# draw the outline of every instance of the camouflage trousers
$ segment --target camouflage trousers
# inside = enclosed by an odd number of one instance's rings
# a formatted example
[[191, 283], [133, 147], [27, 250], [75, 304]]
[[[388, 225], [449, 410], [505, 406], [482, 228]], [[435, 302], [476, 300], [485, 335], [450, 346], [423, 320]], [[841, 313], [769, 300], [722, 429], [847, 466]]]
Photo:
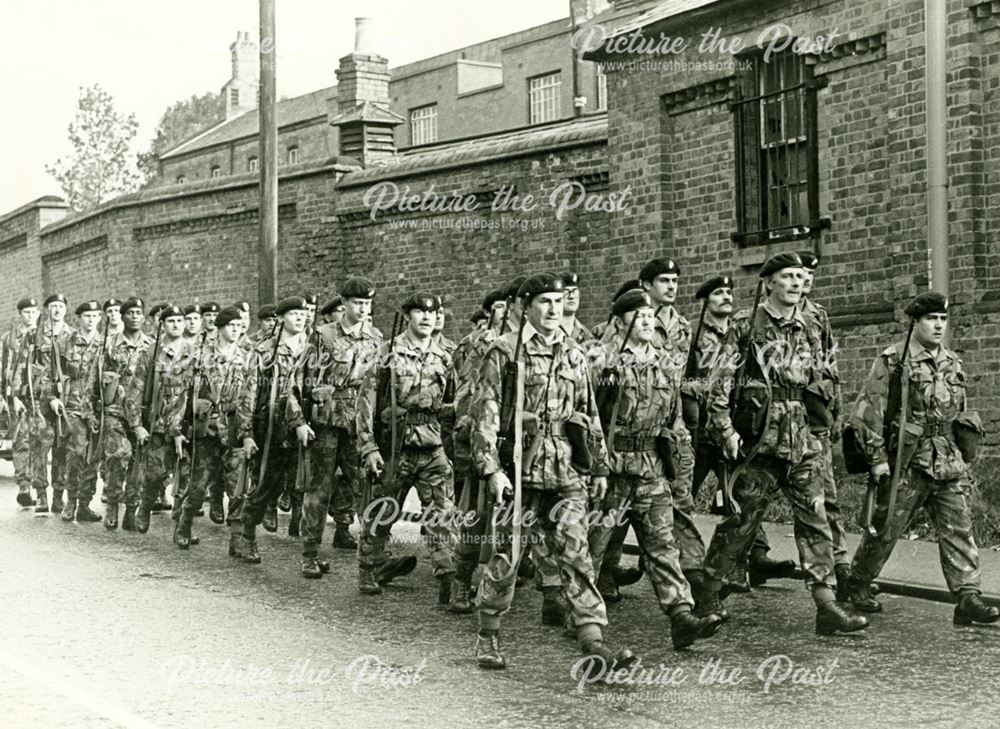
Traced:
[[422, 506], [426, 542], [429, 546], [434, 575], [438, 577], [455, 573], [454, 555], [457, 536], [455, 522], [453, 471], [442, 446], [431, 449], [403, 449], [396, 463], [396, 472], [393, 486], [388, 488], [381, 482], [372, 484], [372, 500], [366, 506], [362, 515], [362, 527], [358, 550], [359, 565], [365, 568], [375, 568], [389, 557], [385, 550], [392, 526], [402, 513], [402, 505], [410, 488], [415, 488]]
[[361, 485], [365, 476], [361, 467], [357, 446], [356, 436], [341, 429], [334, 429], [338, 431], [339, 469], [333, 479], [330, 499], [329, 512], [338, 526], [349, 526], [353, 523], [361, 493]]
[[33, 416], [24, 411], [19, 417], [16, 436], [12, 445], [12, 456], [15, 473], [15, 480], [18, 486], [42, 490], [46, 489], [48, 485], [47, 462], [48, 452], [51, 442], [47, 434], [48, 426], [45, 420], [40, 414]]
[[832, 448], [829, 430], [814, 434], [820, 441], [821, 451], [817, 466], [816, 477], [822, 484], [826, 514], [830, 528], [833, 541], [833, 552], [834, 564], [847, 566], [849, 561], [847, 540], [838, 500], [837, 487], [833, 469]]
[[[300, 526], [303, 556], [315, 556], [322, 540], [328, 515], [331, 510], [331, 502], [345, 487], [349, 489], [348, 479], [340, 479], [335, 475], [339, 466], [345, 474], [350, 474], [349, 480], [353, 481], [358, 475], [358, 456], [353, 438], [344, 429], [317, 424], [315, 428], [316, 438], [310, 445], [311, 455], [311, 479], [302, 495], [302, 516]], [[337, 512], [340, 519], [337, 523], [349, 525], [353, 517], [354, 504], [352, 497], [341, 505], [346, 508]]]
[[67, 413], [63, 427], [63, 450], [65, 454], [65, 482], [68, 497], [79, 501], [84, 504], [89, 504], [96, 491], [97, 469], [98, 463], [87, 463], [91, 432], [90, 423], [78, 413]]
[[101, 466], [101, 472], [104, 482], [103, 489], [108, 505], [115, 505], [121, 502], [124, 496], [125, 504], [136, 505], [138, 498], [138, 490], [131, 481], [126, 493], [126, 480], [131, 470], [133, 451], [132, 443], [127, 434], [127, 426], [121, 418], [106, 414], [103, 438], [103, 458]]
[[662, 464], [655, 454], [643, 454], [644, 467], [640, 475], [611, 474], [603, 508], [605, 515], [601, 522], [591, 526], [588, 536], [591, 556], [595, 570], [599, 571], [604, 557], [604, 551], [617, 523], [624, 522], [632, 525], [644, 558], [645, 568], [661, 608], [668, 615], [673, 608], [683, 604], [693, 605], [690, 586], [680, 566], [680, 555], [673, 533], [674, 526], [673, 507], [668, 483], [662, 474]]
[[254, 461], [252, 472], [254, 485], [249, 490], [244, 500], [241, 513], [236, 515], [230, 513], [230, 526], [233, 532], [239, 527], [246, 541], [255, 541], [257, 525], [261, 523], [265, 510], [275, 501], [285, 488], [289, 472], [294, 479], [297, 461], [297, 451], [295, 447], [279, 446], [272, 446], [268, 455], [268, 461], [263, 481], [259, 481], [257, 474], [259, 468], [260, 456]]
[[[523, 521], [527, 524], [522, 533], [522, 541], [545, 541], [547, 553], [552, 554], [559, 564], [563, 596], [571, 607], [573, 625], [578, 627], [586, 625], [607, 626], [606, 607], [596, 585], [596, 575], [588, 547], [587, 526], [588, 493], [582, 477], [574, 473], [560, 492], [541, 491], [525, 488], [522, 497]], [[512, 541], [512, 520], [503, 518], [496, 526], [493, 546], [494, 554], [483, 570], [477, 597], [480, 629], [494, 630], [499, 628], [501, 616], [509, 610], [514, 596], [518, 564], [510, 564]]]
[[[181, 533], [190, 536], [190, 527], [197, 512], [203, 503], [206, 492], [226, 494], [229, 499], [226, 521], [232, 531], [239, 531], [232, 526], [238, 522], [238, 514], [242, 508], [243, 496], [237, 493], [237, 486], [244, 457], [241, 448], [230, 448], [215, 436], [196, 439], [193, 457], [193, 469], [190, 460], [185, 459], [175, 465], [181, 469], [180, 488], [173, 501], [173, 516], [181, 528], [187, 529]], [[187, 459], [192, 458], [191, 450], [187, 451]]]
[[794, 464], [767, 456], [758, 456], [737, 479], [733, 489], [733, 496], [742, 513], [728, 516], [717, 525], [707, 552], [704, 567], [707, 579], [718, 584], [729, 574], [737, 562], [745, 559], [755, 535], [759, 529], [767, 506], [779, 488], [790, 502], [794, 523], [794, 534], [802, 569], [805, 573], [808, 588], [830, 587], [833, 570], [833, 554], [832, 537], [823, 504], [823, 487], [815, 477], [820, 455], [820, 447], [815, 438], [810, 438], [806, 454], [801, 462]]
[[877, 578], [892, 553], [895, 544], [918, 509], [925, 505], [937, 531], [941, 567], [948, 587], [953, 595], [969, 592], [980, 592], [980, 574], [978, 549], [972, 534], [971, 516], [967, 496], [972, 484], [964, 477], [951, 480], [936, 480], [919, 470], [911, 469], [899, 484], [894, 512], [886, 518], [888, 495], [888, 483], [879, 493], [875, 522], [879, 527], [877, 536], [864, 535], [851, 564], [852, 574], [861, 582], [866, 584]]
[[[166, 434], [157, 432], [152, 434], [136, 457], [143, 459], [143, 472], [141, 482], [137, 484], [139, 503], [147, 507], [151, 506], [158, 498], [169, 475], [174, 471], [175, 467], [180, 467], [182, 476], [187, 469], [183, 468], [183, 464], [178, 464], [173, 438]], [[128, 490], [126, 496], [126, 502], [130, 504]], [[131, 481], [128, 487], [130, 491], [132, 487]]]

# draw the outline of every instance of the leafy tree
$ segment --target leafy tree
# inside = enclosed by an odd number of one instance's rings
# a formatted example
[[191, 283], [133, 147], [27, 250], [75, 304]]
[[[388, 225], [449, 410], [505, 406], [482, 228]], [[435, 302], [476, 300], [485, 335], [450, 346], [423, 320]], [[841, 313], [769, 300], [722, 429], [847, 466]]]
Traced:
[[90, 87], [81, 87], [75, 118], [68, 126], [69, 139], [73, 147], [72, 154], [46, 166], [46, 171], [59, 182], [69, 203], [74, 210], [82, 211], [90, 209], [109, 199], [138, 189], [139, 178], [130, 148], [137, 132], [138, 124], [134, 114], [119, 113], [110, 94], [96, 84]]
[[223, 120], [225, 116], [225, 103], [222, 94], [209, 92], [201, 96], [193, 95], [189, 98], [176, 102], [166, 109], [161, 117], [148, 151], [138, 154], [138, 165], [147, 185], [158, 173], [158, 156]]

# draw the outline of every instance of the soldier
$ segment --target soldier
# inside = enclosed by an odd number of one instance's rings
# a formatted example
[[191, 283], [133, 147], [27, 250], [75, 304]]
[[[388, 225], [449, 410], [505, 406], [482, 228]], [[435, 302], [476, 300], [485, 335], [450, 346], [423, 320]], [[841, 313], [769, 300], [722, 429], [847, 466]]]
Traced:
[[63, 521], [93, 522], [102, 520], [89, 506], [96, 487], [97, 462], [87, 462], [91, 434], [97, 422], [97, 416], [94, 410], [98, 357], [101, 353], [102, 340], [97, 330], [101, 317], [101, 306], [96, 300], [81, 303], [75, 310], [82, 326], [71, 335], [67, 346], [59, 349], [60, 365], [57, 369], [65, 379], [58, 387], [54, 380], [52, 367], [43, 369], [39, 381], [40, 391], [48, 400], [50, 409], [56, 417], [63, 419], [67, 496], [62, 515]]
[[309, 334], [315, 327], [315, 322], [318, 304], [318, 294], [314, 293], [307, 293], [302, 296], [306, 300], [307, 308], [306, 331]]
[[31, 494], [32, 487], [44, 482], [45, 462], [37, 456], [38, 449], [31, 432], [38, 427], [32, 424], [40, 415], [34, 392], [34, 380], [35, 372], [30, 370], [36, 329], [40, 311], [37, 300], [32, 297], [24, 297], [17, 302], [19, 320], [12, 329], [12, 337], [8, 338], [5, 366], [5, 384], [9, 384], [10, 415], [13, 425], [11, 437], [13, 461], [18, 488], [17, 503], [24, 507], [33, 506], [37, 503]]
[[258, 323], [258, 329], [250, 337], [255, 345], [271, 339], [275, 333], [275, 326], [277, 319], [274, 304], [265, 304], [259, 308], [257, 313]]
[[[433, 330], [441, 304], [439, 297], [428, 294], [413, 294], [402, 304], [403, 332], [380, 346], [376, 362], [368, 362], [358, 399], [356, 421], [359, 453], [369, 474], [373, 475], [372, 496], [364, 511], [358, 549], [359, 567], [359, 591], [365, 594], [379, 594], [384, 583], [413, 569], [414, 558], [389, 558], [385, 551], [391, 527], [401, 512], [401, 506], [410, 488], [415, 488], [423, 508], [424, 523], [434, 575], [439, 581], [439, 603], [447, 605], [450, 597], [450, 587], [455, 570], [453, 558], [456, 536], [453, 519], [454, 499], [453, 468], [444, 454], [439, 418], [450, 372], [451, 358], [433, 339]], [[384, 376], [386, 396], [376, 393]], [[382, 436], [376, 441], [376, 419], [380, 424]]]
[[565, 334], [581, 344], [591, 341], [594, 337], [591, 331], [576, 318], [580, 303], [579, 278], [577, 273], [570, 271], [564, 271], [559, 274], [564, 286], [564, 299], [563, 318], [561, 326]]
[[[240, 300], [233, 305], [239, 313], [239, 331], [237, 341], [238, 346], [247, 352], [253, 350], [253, 344], [249, 338], [249, 332], [251, 321], [250, 313], [251, 309], [250, 303], [244, 300]], [[219, 328], [216, 321], [217, 330]]]
[[174, 473], [175, 481], [180, 475], [174, 471], [181, 468], [182, 449], [184, 438], [180, 428], [186, 393], [195, 354], [184, 338], [184, 313], [178, 306], [168, 305], [158, 313], [163, 330], [159, 348], [150, 349], [144, 354], [140, 364], [139, 376], [132, 379], [133, 388], [142, 391], [138, 398], [146, 409], [145, 421], [148, 425], [148, 438], [136, 437], [143, 450], [137, 457], [142, 459], [139, 477], [139, 500], [135, 518], [135, 528], [140, 534], [148, 531], [150, 514], [155, 502], [163, 500], [158, 495], [169, 473]]
[[[601, 656], [612, 670], [630, 667], [637, 659], [629, 650], [615, 651], [603, 642], [603, 628], [607, 623], [605, 604], [596, 587], [594, 570], [588, 550], [586, 517], [588, 498], [603, 500], [606, 491], [607, 456], [583, 350], [561, 331], [563, 282], [552, 274], [538, 274], [527, 279], [517, 291], [524, 313], [518, 332], [502, 333], [490, 346], [482, 366], [474, 412], [472, 451], [478, 472], [487, 480], [491, 500], [499, 506], [514, 490], [506, 471], [516, 474], [510, 449], [497, 441], [512, 439], [520, 417], [526, 439], [514, 501], [520, 501], [523, 514], [514, 514], [496, 527], [505, 534], [512, 528], [514, 539], [493, 538], [494, 554], [484, 569], [477, 596], [480, 626], [475, 650], [480, 668], [502, 669], [507, 665], [499, 646], [500, 620], [512, 603], [522, 540], [517, 539], [521, 523], [530, 524], [548, 546], [548, 553], [557, 560], [582, 652]], [[523, 368], [523, 377], [507, 378], [508, 364]], [[588, 440], [599, 446], [592, 458], [587, 449]], [[513, 433], [505, 421], [510, 413]]]
[[828, 406], [832, 390], [832, 377], [819, 355], [821, 347], [814, 330], [807, 326], [799, 311], [803, 278], [802, 263], [797, 254], [779, 254], [767, 260], [760, 269], [758, 286], [767, 290], [764, 304], [734, 316], [722, 353], [711, 372], [707, 399], [708, 431], [722, 444], [724, 456], [738, 466], [732, 496], [742, 511], [731, 514], [717, 525], [705, 559], [704, 599], [699, 601], [699, 611], [716, 611], [723, 577], [743, 558], [761, 523], [767, 504], [779, 487], [790, 501], [800, 562], [817, 609], [816, 633], [825, 635], [867, 628], [867, 619], [840, 607], [830, 586], [833, 571], [832, 538], [825, 512], [822, 485], [813, 479], [821, 447], [808, 429], [805, 398], [816, 398], [816, 407]]
[[338, 322], [342, 318], [345, 308], [341, 296], [336, 296], [323, 306], [320, 312], [324, 324], [330, 324]]
[[258, 344], [255, 350], [254, 364], [258, 390], [254, 410], [254, 439], [261, 449], [261, 466], [253, 487], [245, 498], [241, 514], [234, 516], [232, 526], [240, 526], [241, 538], [235, 554], [247, 563], [259, 564], [261, 560], [256, 541], [256, 527], [262, 521], [266, 507], [275, 500], [285, 486], [286, 474], [296, 472], [296, 445], [308, 446], [315, 433], [304, 421], [301, 404], [296, 393], [301, 391], [301, 369], [307, 345], [304, 331], [307, 317], [306, 302], [300, 295], [281, 299], [276, 308], [280, 328], [271, 339]]
[[[221, 308], [218, 303], [211, 301], [200, 306], [202, 321], [202, 331], [209, 332], [211, 337], [216, 328], [215, 320]], [[151, 316], [155, 315], [151, 311]]]
[[481, 309], [477, 309], [470, 317], [469, 322], [474, 326], [471, 333], [483, 330], [486, 326], [488, 319], [488, 314]]
[[[193, 443], [189, 475], [181, 479], [182, 490], [174, 501], [175, 534], [174, 541], [180, 549], [186, 549], [198, 539], [191, 534], [193, 520], [208, 490], [211, 494], [210, 518], [217, 524], [223, 521], [222, 508], [223, 492], [229, 497], [227, 521], [230, 528], [229, 554], [237, 555], [240, 533], [238, 517], [247, 481], [248, 462], [258, 450], [252, 431], [252, 411], [256, 396], [256, 380], [251, 370], [252, 358], [238, 343], [244, 327], [237, 307], [226, 307], [220, 311], [215, 321], [217, 337], [201, 341], [183, 414], [187, 436]], [[176, 466], [185, 467], [183, 461]]]
[[105, 328], [107, 331], [109, 339], [120, 333], [123, 329], [122, 313], [121, 312], [122, 301], [112, 297], [105, 301], [102, 308], [104, 313], [105, 321]]
[[455, 342], [443, 334], [443, 331], [446, 321], [447, 312], [445, 308], [441, 296], [436, 296], [438, 308], [433, 333], [434, 342], [448, 354], [453, 355], [457, 346]]
[[[604, 341], [606, 337], [610, 337], [615, 328], [611, 326], [613, 321], [614, 317], [609, 315], [608, 319], [595, 325], [591, 330], [594, 340], [599, 341]], [[616, 291], [611, 300], [612, 305], [623, 294], [635, 288], [642, 288], [639, 279], [635, 278], [623, 282]]]
[[671, 635], [675, 649], [687, 647], [696, 640], [714, 635], [723, 620], [713, 613], [697, 619], [690, 613], [693, 603], [691, 589], [679, 563], [679, 553], [672, 534], [673, 520], [669, 483], [666, 477], [664, 458], [669, 458], [675, 420], [681, 418], [675, 374], [669, 361], [663, 359], [652, 345], [655, 315], [648, 295], [639, 288], [619, 296], [611, 310], [624, 330], [602, 345], [591, 362], [591, 372], [599, 402], [605, 402], [602, 419], [610, 460], [609, 486], [602, 507], [604, 516], [589, 529], [589, 545], [595, 570], [599, 570], [605, 547], [616, 521], [621, 522], [626, 515], [632, 525], [645, 558], [644, 565], [662, 609], [671, 619]]
[[104, 409], [103, 458], [101, 469], [104, 480], [104, 492], [107, 497], [104, 525], [109, 530], [117, 529], [119, 521], [119, 505], [124, 497], [125, 507], [122, 528], [129, 531], [134, 530], [134, 512], [139, 498], [139, 486], [135, 478], [126, 478], [134, 472], [130, 466], [134, 450], [133, 443], [146, 440], [149, 436], [141, 421], [142, 394], [141, 385], [135, 386], [134, 381], [141, 383], [140, 361], [155, 342], [142, 329], [145, 318], [142, 299], [132, 297], [120, 305], [123, 324], [122, 332], [108, 337], [102, 370], [102, 381]]
[[[965, 378], [960, 358], [943, 344], [948, 322], [948, 300], [932, 290], [916, 296], [904, 310], [911, 320], [911, 335], [883, 351], [876, 360], [852, 410], [850, 421], [873, 478], [890, 487], [898, 482], [894, 506], [885, 488], [880, 488], [877, 536], [865, 533], [852, 561], [848, 592], [855, 609], [872, 613], [883, 610], [870, 588], [916, 510], [925, 504], [937, 529], [942, 570], [949, 589], [957, 601], [953, 620], [955, 625], [996, 622], [1000, 616], [999, 608], [986, 606], [981, 599], [979, 555], [972, 531], [967, 495], [971, 489], [967, 465], [973, 461], [982, 426], [977, 412], [967, 410]], [[906, 433], [901, 449], [897, 443], [900, 430]], [[899, 469], [889, 478], [894, 462]]]
[[184, 316], [184, 331], [183, 336], [188, 342], [197, 346], [202, 330], [202, 317], [200, 307], [196, 304], [189, 304], [183, 308]]

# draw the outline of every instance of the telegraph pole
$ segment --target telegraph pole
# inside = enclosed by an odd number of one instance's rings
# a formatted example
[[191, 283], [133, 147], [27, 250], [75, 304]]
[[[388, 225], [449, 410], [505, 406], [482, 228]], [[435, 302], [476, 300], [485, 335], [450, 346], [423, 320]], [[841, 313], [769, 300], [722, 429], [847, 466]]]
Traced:
[[277, 208], [278, 176], [276, 105], [276, 48], [275, 25], [275, 0], [259, 0], [260, 28], [260, 92], [259, 113], [260, 205], [259, 210], [260, 230], [258, 256], [258, 303], [263, 304], [277, 301], [278, 212]]

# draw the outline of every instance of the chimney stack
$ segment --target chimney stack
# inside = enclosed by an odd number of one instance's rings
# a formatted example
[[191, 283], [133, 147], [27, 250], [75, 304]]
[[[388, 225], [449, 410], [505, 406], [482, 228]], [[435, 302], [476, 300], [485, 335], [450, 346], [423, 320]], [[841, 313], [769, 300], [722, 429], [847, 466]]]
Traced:
[[231, 78], [222, 89], [225, 102], [227, 120], [241, 115], [256, 108], [258, 104], [259, 74], [259, 48], [257, 42], [251, 39], [249, 32], [237, 31], [237, 40], [230, 45], [232, 70]]

